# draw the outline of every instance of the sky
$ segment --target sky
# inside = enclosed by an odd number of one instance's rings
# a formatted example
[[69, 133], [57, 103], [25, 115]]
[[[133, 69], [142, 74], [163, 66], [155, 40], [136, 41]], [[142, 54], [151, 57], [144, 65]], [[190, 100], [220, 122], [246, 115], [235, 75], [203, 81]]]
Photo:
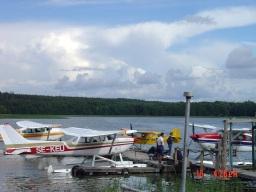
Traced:
[[157, 0], [11, 0], [1, 0], [0, 12], [0, 91], [26, 94], [112, 98], [128, 98], [148, 100], [171, 101], [177, 101], [184, 100], [183, 92], [191, 90], [195, 101], [256, 101], [256, 94], [254, 90], [256, 83], [256, 2], [252, 0]]

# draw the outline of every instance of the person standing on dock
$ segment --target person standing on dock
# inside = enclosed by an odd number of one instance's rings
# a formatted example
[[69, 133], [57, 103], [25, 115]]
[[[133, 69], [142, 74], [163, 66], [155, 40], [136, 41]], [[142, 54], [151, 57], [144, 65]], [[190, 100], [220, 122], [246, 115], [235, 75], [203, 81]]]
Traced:
[[163, 140], [164, 133], [161, 133], [157, 140], [157, 157], [160, 164], [162, 161], [164, 150], [164, 138]]
[[167, 140], [168, 148], [169, 148], [168, 153], [169, 156], [171, 156], [172, 149], [173, 139], [173, 134], [171, 131], [170, 134]]

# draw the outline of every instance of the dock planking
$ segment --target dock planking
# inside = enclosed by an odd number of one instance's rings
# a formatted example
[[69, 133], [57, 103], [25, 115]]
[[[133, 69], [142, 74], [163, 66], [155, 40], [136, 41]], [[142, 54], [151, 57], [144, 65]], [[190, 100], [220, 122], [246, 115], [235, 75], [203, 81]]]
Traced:
[[161, 164], [156, 160], [151, 159], [149, 155], [146, 153], [142, 151], [138, 151], [130, 150], [123, 153], [123, 157], [129, 160], [133, 161], [137, 163], [144, 163], [148, 165], [148, 167], [152, 167], [159, 168], [160, 170], [160, 172], [169, 172], [176, 173], [176, 167], [175, 163], [173, 159], [163, 160]]
[[[247, 170], [240, 168], [235, 167], [234, 170], [238, 172], [238, 177], [241, 179], [252, 180], [256, 180], [256, 170]], [[214, 167], [210, 165], [204, 165], [204, 169], [210, 170], [214, 170]], [[200, 166], [201, 165], [194, 163], [196, 162], [192, 162], [192, 166], [197, 167], [199, 170]]]
[[243, 179], [256, 180], [256, 171], [254, 170], [246, 170], [237, 168], [236, 171], [238, 172], [238, 176]]
[[72, 176], [78, 177], [90, 175], [124, 175], [133, 174], [150, 173], [159, 173], [159, 169], [150, 167], [132, 167], [128, 168], [112, 167], [92, 167], [80, 166], [78, 167], [72, 168]]

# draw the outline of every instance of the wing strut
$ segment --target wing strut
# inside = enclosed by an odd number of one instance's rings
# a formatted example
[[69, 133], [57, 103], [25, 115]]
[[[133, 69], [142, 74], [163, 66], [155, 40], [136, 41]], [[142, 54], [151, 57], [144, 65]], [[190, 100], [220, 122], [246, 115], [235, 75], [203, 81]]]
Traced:
[[50, 136], [50, 132], [51, 128], [47, 128], [48, 133], [47, 136], [47, 141], [48, 141]]
[[113, 147], [113, 145], [114, 144], [117, 134], [114, 134], [114, 137], [109, 151], [109, 153], [110, 155]]

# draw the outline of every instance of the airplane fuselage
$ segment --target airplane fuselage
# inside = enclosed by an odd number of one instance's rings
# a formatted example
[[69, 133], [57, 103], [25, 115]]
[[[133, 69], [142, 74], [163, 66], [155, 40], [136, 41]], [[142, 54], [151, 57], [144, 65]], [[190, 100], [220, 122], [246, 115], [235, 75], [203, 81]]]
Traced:
[[[221, 134], [217, 133], [203, 133], [199, 134], [195, 134], [191, 136], [190, 136], [194, 142], [198, 143], [203, 149], [207, 150], [211, 150], [216, 149], [217, 145], [217, 144], [221, 139], [222, 138]], [[244, 152], [248, 152], [252, 150], [252, 143], [251, 138], [248, 138], [248, 136], [242, 134], [242, 138], [233, 140], [232, 143], [233, 149], [236, 149], [237, 151]]]
[[115, 138], [115, 140], [113, 144], [111, 140], [100, 142], [80, 143], [76, 143], [60, 141], [54, 141], [47, 143], [43, 142], [43, 143], [20, 144], [10, 145], [6, 145], [6, 148], [4, 153], [7, 155], [20, 154], [43, 155], [73, 156], [83, 156], [102, 155], [106, 155], [110, 154], [121, 153], [129, 149], [130, 146], [134, 143], [134, 139], [133, 138], [125, 137]]

